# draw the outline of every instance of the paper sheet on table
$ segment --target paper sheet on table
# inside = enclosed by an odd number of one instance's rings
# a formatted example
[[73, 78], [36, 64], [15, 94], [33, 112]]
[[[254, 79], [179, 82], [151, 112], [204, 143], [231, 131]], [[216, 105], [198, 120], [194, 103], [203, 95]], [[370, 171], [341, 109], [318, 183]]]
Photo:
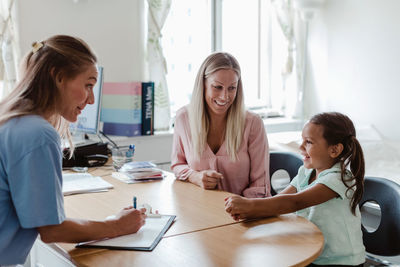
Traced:
[[104, 180], [98, 176], [93, 176], [88, 173], [68, 173], [63, 175], [63, 188], [62, 190], [64, 195], [68, 195], [80, 193], [86, 193], [95, 192], [106, 191], [111, 188], [113, 188], [113, 185]]

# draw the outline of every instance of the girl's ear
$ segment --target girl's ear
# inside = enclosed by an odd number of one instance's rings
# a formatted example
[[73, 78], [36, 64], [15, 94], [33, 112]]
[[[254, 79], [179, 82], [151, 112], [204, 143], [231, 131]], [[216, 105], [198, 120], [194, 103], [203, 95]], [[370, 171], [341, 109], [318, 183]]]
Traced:
[[329, 153], [330, 157], [335, 158], [337, 158], [342, 152], [344, 148], [342, 143], [339, 143], [335, 145], [331, 145], [329, 148]]

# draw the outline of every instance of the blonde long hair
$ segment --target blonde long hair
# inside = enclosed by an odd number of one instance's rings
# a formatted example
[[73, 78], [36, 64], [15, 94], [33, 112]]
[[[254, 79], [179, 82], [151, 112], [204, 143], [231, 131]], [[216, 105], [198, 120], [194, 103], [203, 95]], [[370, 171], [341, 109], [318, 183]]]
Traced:
[[45, 116], [51, 116], [47, 118], [63, 139], [67, 137], [72, 148], [71, 136], [68, 127], [69, 123], [57, 112], [57, 106], [61, 101], [62, 97], [56, 83], [57, 78], [63, 77], [67, 79], [71, 79], [83, 72], [92, 64], [96, 64], [97, 58], [84, 41], [78, 38], [64, 35], [56, 35], [44, 41], [32, 44], [33, 49], [24, 57], [21, 67], [22, 78], [13, 90], [0, 103], [0, 126], [12, 118], [30, 114]]
[[207, 136], [210, 124], [210, 118], [207, 112], [205, 98], [205, 80], [212, 74], [221, 69], [229, 69], [235, 71], [239, 79], [237, 89], [237, 93], [234, 101], [228, 110], [225, 137], [227, 152], [232, 161], [237, 161], [237, 152], [241, 144], [245, 121], [245, 111], [240, 67], [236, 59], [228, 53], [220, 52], [209, 55], [202, 64], [197, 74], [190, 104], [189, 103], [188, 111], [191, 133], [194, 150], [195, 155], [199, 157], [204, 150], [207, 140]]

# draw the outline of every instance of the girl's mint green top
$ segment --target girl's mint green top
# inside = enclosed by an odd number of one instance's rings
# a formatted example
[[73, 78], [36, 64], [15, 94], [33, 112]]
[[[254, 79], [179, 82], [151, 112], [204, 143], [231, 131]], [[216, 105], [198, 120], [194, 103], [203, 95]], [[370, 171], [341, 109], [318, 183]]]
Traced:
[[[324, 238], [324, 248], [322, 254], [312, 263], [320, 265], [336, 264], [341, 265], [357, 265], [365, 262], [365, 248], [363, 244], [361, 226], [361, 219], [359, 207], [356, 208], [356, 215], [353, 215], [350, 208], [350, 201], [353, 191], [349, 190], [346, 195], [347, 188], [341, 179], [341, 174], [340, 164], [336, 163], [332, 168], [325, 170], [318, 175], [317, 179], [309, 185], [309, 180], [312, 173], [313, 169], [307, 169], [303, 166], [299, 168], [298, 175], [294, 178], [290, 184], [296, 188], [298, 192], [303, 191], [318, 183], [326, 186], [337, 193], [338, 197], [329, 200], [321, 204], [297, 211], [297, 214], [306, 218], [317, 226], [322, 231]], [[348, 171], [345, 178], [349, 178], [352, 174]]]

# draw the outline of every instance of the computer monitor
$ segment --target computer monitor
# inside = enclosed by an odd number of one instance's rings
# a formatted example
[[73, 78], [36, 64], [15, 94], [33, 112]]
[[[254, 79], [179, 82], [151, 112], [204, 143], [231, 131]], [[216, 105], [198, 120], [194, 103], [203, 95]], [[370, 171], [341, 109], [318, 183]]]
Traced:
[[70, 130], [73, 137], [86, 134], [99, 134], [99, 126], [101, 106], [101, 101], [103, 81], [103, 67], [98, 66], [98, 77], [97, 82], [93, 89], [95, 99], [95, 103], [91, 105], [88, 105], [83, 109], [76, 122], [70, 124]]

